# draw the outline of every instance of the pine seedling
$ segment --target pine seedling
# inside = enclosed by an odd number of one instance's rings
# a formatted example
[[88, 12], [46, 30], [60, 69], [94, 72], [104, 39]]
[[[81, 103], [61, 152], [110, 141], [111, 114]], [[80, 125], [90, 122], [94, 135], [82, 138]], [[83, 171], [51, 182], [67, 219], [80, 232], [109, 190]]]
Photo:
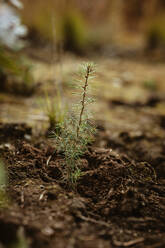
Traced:
[[81, 177], [82, 173], [80, 168], [81, 166], [81, 162], [80, 157], [86, 152], [88, 148], [88, 144], [92, 143], [94, 132], [95, 134], [95, 128], [92, 122], [88, 105], [93, 102], [93, 99], [89, 98], [88, 93], [90, 79], [93, 78], [95, 71], [95, 65], [92, 63], [87, 63], [82, 66], [80, 74], [81, 79], [79, 81], [79, 86], [81, 93], [81, 99], [78, 104], [74, 105], [72, 112], [68, 114], [68, 115], [64, 122], [60, 126], [60, 131], [61, 129], [60, 135], [55, 134], [56, 145], [58, 150], [64, 154], [65, 158], [65, 162], [67, 170], [67, 180], [71, 186], [75, 188], [77, 181]]

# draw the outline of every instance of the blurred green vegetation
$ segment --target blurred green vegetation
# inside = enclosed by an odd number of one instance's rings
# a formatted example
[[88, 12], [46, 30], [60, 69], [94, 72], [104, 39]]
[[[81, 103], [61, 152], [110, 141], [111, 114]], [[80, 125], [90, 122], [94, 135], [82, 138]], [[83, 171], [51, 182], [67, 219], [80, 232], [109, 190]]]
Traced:
[[19, 94], [26, 95], [31, 95], [35, 89], [34, 85], [33, 78], [31, 71], [31, 66], [32, 65], [27, 62], [25, 57], [20, 55], [16, 53], [12, 53], [1, 47], [0, 48], [0, 90], [2, 91], [6, 91], [6, 92]]
[[[56, 45], [62, 44], [67, 49], [80, 52], [88, 45], [88, 29], [86, 24], [85, 19], [80, 11], [72, 6], [70, 4], [68, 8], [62, 6], [57, 8], [56, 4], [49, 0], [47, 1], [37, 1], [33, 3], [33, 8], [29, 9], [31, 8], [25, 0], [25, 8], [23, 14], [23, 20], [25, 24], [29, 27], [29, 32], [33, 31], [30, 37], [32, 41], [35, 40], [35, 35], [40, 36], [40, 40], [56, 43]], [[40, 42], [38, 38], [38, 43]]]
[[15, 58], [10, 55], [9, 56], [9, 52], [5, 51], [6, 50], [1, 47], [0, 48], [0, 72], [1, 74], [5, 73], [3, 74], [9, 73], [13, 74], [18, 75], [21, 73], [21, 69], [20, 66]]
[[62, 42], [63, 42], [64, 48], [75, 51], [80, 52], [86, 48], [87, 48], [89, 40], [88, 41], [89, 37], [87, 35], [88, 32], [86, 23], [85, 22], [81, 14], [77, 11], [73, 10], [68, 10], [63, 17], [60, 22], [60, 34]]
[[49, 127], [48, 130], [50, 131], [54, 131], [58, 133], [59, 130], [58, 129], [61, 123], [63, 123], [67, 113], [67, 109], [65, 105], [62, 100], [62, 97], [59, 90], [57, 88], [57, 91], [55, 97], [51, 98], [48, 94], [49, 93], [45, 92], [45, 98], [41, 98], [39, 102], [39, 103], [45, 114], [48, 118], [49, 123]]
[[16, 240], [14, 243], [10, 244], [8, 248], [27, 248], [29, 247], [27, 238], [26, 238], [25, 234], [24, 229], [23, 227], [19, 227], [17, 231], [17, 235]]
[[151, 91], [155, 91], [159, 88], [158, 87], [156, 80], [152, 79], [148, 80], [145, 80], [143, 83], [144, 88], [146, 88], [146, 89]]
[[3, 161], [1, 159], [0, 161], [0, 207], [5, 207], [7, 205], [8, 199], [6, 191], [7, 181], [7, 176]]
[[64, 49], [70, 50], [74, 52], [81, 52], [96, 51], [110, 45], [114, 46], [114, 45], [128, 48], [128, 46], [135, 47], [145, 48], [147, 38], [147, 46], [151, 49], [157, 47], [164, 46], [165, 42], [165, 33], [164, 29], [165, 19], [165, 15], [161, 12], [165, 10], [165, 6], [161, 0], [152, 0], [149, 4], [149, 0], [139, 1], [130, 1], [125, 2], [118, 0], [100, 0], [90, 1], [86, 0], [82, 1], [76, 0], [49, 0], [45, 1], [41, 0], [22, 0], [24, 4], [24, 9], [22, 15], [23, 21], [29, 28], [29, 39], [36, 48], [54, 42], [58, 47], [63, 45]]
[[152, 19], [151, 24], [149, 26], [147, 33], [147, 45], [149, 49], [154, 49], [160, 47], [161, 47], [165, 48], [165, 14], [162, 14]]
[[68, 1], [62, 0], [60, 2], [57, 0], [46, 0], [48, 1], [37, 0], [33, 2], [26, 0], [24, 0], [24, 9], [22, 15], [24, 24], [28, 25], [29, 31], [29, 38], [32, 43], [32, 46], [38, 47], [44, 45], [48, 43], [55, 43], [57, 47], [61, 46], [66, 50], [78, 53], [83, 53], [90, 50], [94, 50], [103, 44], [105, 40], [111, 40], [110, 32], [108, 32], [112, 29], [108, 27], [111, 25], [108, 14], [110, 11], [109, 5], [107, 0], [105, 0], [101, 3], [97, 2], [95, 3], [88, 3], [87, 1], [81, 2], [76, 0], [72, 0]]

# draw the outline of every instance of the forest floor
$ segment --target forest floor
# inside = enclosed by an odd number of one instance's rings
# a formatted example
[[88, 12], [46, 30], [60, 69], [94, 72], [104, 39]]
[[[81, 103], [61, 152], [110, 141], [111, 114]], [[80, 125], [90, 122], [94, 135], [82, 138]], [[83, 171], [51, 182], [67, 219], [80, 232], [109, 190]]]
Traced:
[[[29, 98], [8, 95], [4, 93], [0, 95], [1, 120], [0, 127], [0, 152], [8, 173], [7, 200], [7, 206], [0, 209], [0, 247], [19, 247], [46, 248], [113, 248], [117, 247], [154, 248], [165, 248], [165, 242], [165, 137], [165, 78], [164, 63], [155, 63], [150, 61], [122, 58], [121, 57], [94, 59], [98, 65], [97, 77], [93, 87], [96, 97], [96, 102], [91, 110], [95, 117], [98, 130], [94, 144], [90, 146], [88, 151], [81, 159], [81, 168], [83, 175], [77, 184], [76, 193], [69, 189], [64, 181], [64, 172], [63, 168], [64, 160], [63, 155], [57, 152], [53, 142], [44, 135], [48, 126], [47, 119], [42, 108], [38, 104], [39, 98], [44, 95], [45, 84], [50, 97], [54, 95], [54, 80], [62, 82], [62, 93], [66, 99], [71, 99], [73, 74], [81, 60], [70, 55], [64, 59], [61, 70], [60, 65], [51, 65], [44, 63], [35, 62], [36, 66], [34, 70], [35, 80], [40, 83], [37, 93]], [[26, 240], [27, 246], [19, 246], [22, 239]]]

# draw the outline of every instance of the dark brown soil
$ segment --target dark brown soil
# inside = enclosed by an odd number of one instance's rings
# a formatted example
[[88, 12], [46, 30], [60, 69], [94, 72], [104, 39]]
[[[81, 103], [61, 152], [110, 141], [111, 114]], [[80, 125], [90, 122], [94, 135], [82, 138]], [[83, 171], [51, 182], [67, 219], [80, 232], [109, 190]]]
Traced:
[[[9, 180], [7, 191], [9, 198], [9, 203], [7, 207], [0, 210], [0, 247], [10, 247], [18, 239], [20, 231], [24, 231], [29, 247], [36, 248], [105, 248], [117, 247], [154, 248], [165, 248], [165, 157], [164, 153], [165, 139], [164, 116], [156, 116], [144, 113], [142, 105], [136, 113], [138, 117], [137, 130], [132, 130], [123, 125], [120, 129], [118, 126], [100, 127], [96, 138], [96, 142], [89, 150], [81, 160], [83, 175], [77, 185], [77, 191], [70, 190], [66, 183], [65, 174], [64, 158], [62, 154], [58, 154], [52, 142], [42, 137], [33, 137], [31, 130], [26, 125], [8, 124], [0, 124], [0, 148], [1, 156], [7, 168]], [[128, 106], [117, 104], [116, 108], [124, 108], [127, 113], [133, 109]]]

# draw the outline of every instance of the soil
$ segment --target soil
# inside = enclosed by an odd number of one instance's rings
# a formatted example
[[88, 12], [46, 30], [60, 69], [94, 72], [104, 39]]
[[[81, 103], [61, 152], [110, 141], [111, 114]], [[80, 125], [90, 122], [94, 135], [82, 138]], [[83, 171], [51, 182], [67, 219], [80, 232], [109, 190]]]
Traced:
[[111, 114], [111, 121], [97, 121], [98, 130], [95, 141], [81, 159], [81, 169], [83, 173], [74, 190], [67, 186], [65, 160], [63, 154], [57, 152], [53, 141], [38, 133], [31, 127], [24, 123], [0, 123], [0, 152], [8, 174], [7, 198], [5, 204], [0, 210], [0, 247], [14, 247], [23, 239], [27, 246], [18, 246], [22, 247], [43, 248], [120, 248], [124, 247], [145, 248], [165, 248], [165, 156], [164, 152], [165, 146], [165, 116], [154, 109], [158, 104], [164, 104], [164, 98], [158, 94], [153, 92], [145, 97], [145, 101], [127, 101], [121, 98], [107, 99], [107, 105]]
[[[133, 133], [120, 131], [117, 136], [107, 136], [105, 127], [100, 128], [95, 143], [84, 156], [81, 160], [83, 175], [77, 184], [77, 188], [76, 192], [69, 189], [66, 184], [65, 179], [65, 169], [61, 169], [64, 163], [64, 157], [56, 152], [56, 148], [53, 146], [52, 141], [48, 141], [41, 137], [39, 139], [32, 137], [31, 129], [24, 124], [1, 124], [0, 148], [3, 160], [7, 166], [9, 181], [7, 192], [10, 200], [10, 204], [0, 212], [0, 219], [1, 247], [7, 247], [16, 241], [19, 230], [21, 226], [31, 247], [133, 247], [165, 247], [165, 225], [164, 221], [165, 217], [165, 182], [164, 178], [165, 172], [164, 141], [164, 137], [158, 137], [152, 134], [149, 136], [141, 131]], [[159, 126], [162, 124], [162, 119], [158, 116], [155, 120]], [[162, 128], [165, 136], [164, 125]], [[104, 140], [104, 148], [102, 143]]]

